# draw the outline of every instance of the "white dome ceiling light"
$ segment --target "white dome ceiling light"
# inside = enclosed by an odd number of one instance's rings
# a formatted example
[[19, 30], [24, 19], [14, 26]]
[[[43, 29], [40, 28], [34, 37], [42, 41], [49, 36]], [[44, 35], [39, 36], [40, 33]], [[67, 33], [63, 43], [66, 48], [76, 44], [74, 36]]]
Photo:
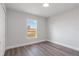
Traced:
[[44, 7], [46, 8], [50, 6], [49, 5], [48, 3], [44, 3], [43, 6]]

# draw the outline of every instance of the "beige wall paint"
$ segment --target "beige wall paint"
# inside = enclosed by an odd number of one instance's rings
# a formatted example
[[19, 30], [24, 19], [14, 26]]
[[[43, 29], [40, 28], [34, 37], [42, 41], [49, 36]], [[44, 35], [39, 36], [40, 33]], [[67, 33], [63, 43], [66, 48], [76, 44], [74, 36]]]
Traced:
[[[42, 17], [37, 16], [22, 12], [10, 9], [7, 8], [6, 13], [7, 11], [6, 16], [7, 14], [6, 21], [6, 39], [7, 37], [6, 42], [6, 49], [20, 46], [33, 43], [43, 41], [47, 40], [45, 38], [46, 30], [45, 32], [46, 27], [45, 22], [46, 19]], [[26, 26], [26, 20], [31, 18], [37, 20], [38, 25], [37, 23], [38, 31], [38, 38], [36, 39], [27, 39], [26, 34], [27, 27]]]

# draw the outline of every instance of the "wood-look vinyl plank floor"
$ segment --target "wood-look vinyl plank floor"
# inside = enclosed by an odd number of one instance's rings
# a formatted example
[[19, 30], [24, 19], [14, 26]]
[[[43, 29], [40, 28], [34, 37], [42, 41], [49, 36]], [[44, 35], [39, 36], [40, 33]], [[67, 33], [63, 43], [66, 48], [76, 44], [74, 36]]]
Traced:
[[79, 52], [69, 48], [67, 48], [63, 46], [53, 43], [46, 41], [47, 42], [43, 42], [31, 45], [19, 47], [18, 48], [14, 48], [6, 50], [5, 55], [6, 56], [79, 56]]

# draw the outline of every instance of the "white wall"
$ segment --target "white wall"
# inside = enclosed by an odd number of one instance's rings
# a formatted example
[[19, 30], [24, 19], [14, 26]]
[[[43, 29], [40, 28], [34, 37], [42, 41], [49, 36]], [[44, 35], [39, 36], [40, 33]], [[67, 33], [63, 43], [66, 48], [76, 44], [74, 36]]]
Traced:
[[2, 4], [0, 4], [0, 56], [4, 55], [5, 49], [5, 14], [4, 10], [2, 6]]
[[57, 43], [63, 45], [67, 47], [72, 48], [79, 51], [79, 8], [74, 8], [76, 9], [72, 9], [68, 11], [62, 13], [58, 15], [53, 17], [53, 15], [49, 20], [49, 32], [50, 30], [49, 34], [50, 33], [49, 37], [51, 42]]
[[[13, 48], [13, 47], [17, 47], [25, 45], [30, 44], [37, 42], [45, 41], [45, 18], [37, 16], [32, 15], [27, 13], [22, 12], [10, 9], [7, 8], [6, 11], [7, 12], [6, 15], [7, 15], [6, 20], [6, 39], [7, 37], [6, 42], [6, 49]], [[31, 18], [37, 20], [38, 24], [37, 23], [38, 29], [38, 38], [36, 39], [27, 39], [26, 34], [26, 29], [27, 31], [26, 24], [26, 20]]]

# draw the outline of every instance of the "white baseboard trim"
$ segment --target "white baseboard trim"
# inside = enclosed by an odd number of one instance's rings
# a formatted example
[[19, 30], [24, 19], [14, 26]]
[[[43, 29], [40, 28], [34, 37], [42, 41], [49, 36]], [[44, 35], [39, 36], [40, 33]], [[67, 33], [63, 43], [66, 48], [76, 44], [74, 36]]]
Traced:
[[[22, 44], [14, 46], [10, 46], [6, 48], [6, 50], [9, 49], [19, 47], [27, 45], [32, 45], [33, 44], [43, 42], [47, 40], [40, 40], [42, 41], [39, 41], [27, 43]], [[48, 40], [46, 41], [50, 41], [49, 42], [57, 44], [62, 46], [67, 47], [74, 50], [79, 51], [79, 48], [75, 48], [68, 45], [63, 44], [58, 42]]]
[[31, 45], [37, 43], [43, 42], [47, 40], [42, 40], [40, 41], [32, 42], [28, 43], [20, 44], [19, 45], [6, 47], [6, 51], [8, 49], [19, 47], [27, 45]]
[[53, 41], [49, 41], [49, 42], [53, 43], [66, 47], [74, 50], [79, 51], [79, 48], [72, 47], [68, 45], [57, 42]]

